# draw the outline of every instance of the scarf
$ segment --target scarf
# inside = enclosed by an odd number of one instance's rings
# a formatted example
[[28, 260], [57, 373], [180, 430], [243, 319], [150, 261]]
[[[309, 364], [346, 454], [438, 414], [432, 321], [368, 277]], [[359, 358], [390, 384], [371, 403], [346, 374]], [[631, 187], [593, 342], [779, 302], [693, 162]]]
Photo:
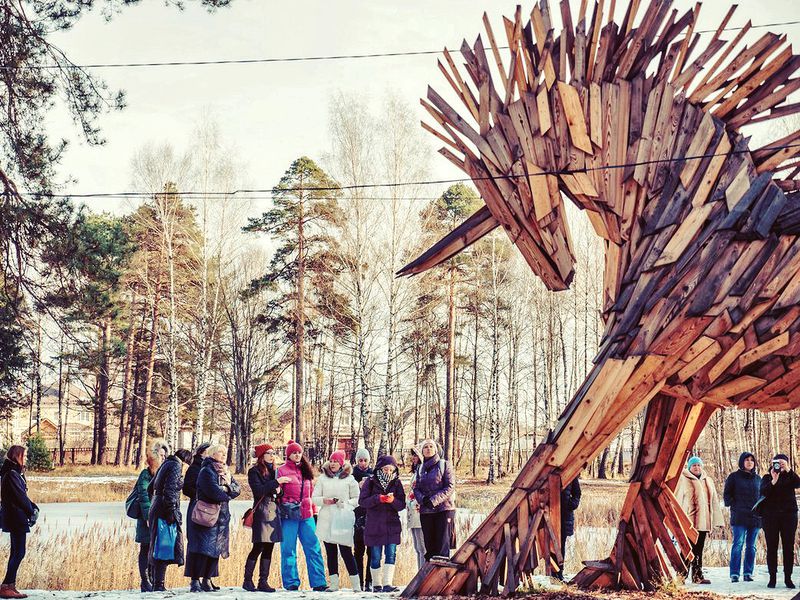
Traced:
[[398, 475], [396, 468], [389, 476], [381, 470], [376, 471], [375, 475], [378, 482], [385, 494], [387, 492], [389, 487], [393, 481], [397, 479]]
[[228, 467], [224, 462], [219, 462], [212, 458], [210, 462], [211, 465], [219, 476], [224, 478], [228, 476]]

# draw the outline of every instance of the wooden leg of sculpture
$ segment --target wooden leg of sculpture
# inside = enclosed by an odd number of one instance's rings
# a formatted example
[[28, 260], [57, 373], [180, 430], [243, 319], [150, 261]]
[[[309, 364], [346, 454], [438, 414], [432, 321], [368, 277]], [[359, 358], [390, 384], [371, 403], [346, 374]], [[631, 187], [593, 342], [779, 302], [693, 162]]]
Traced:
[[710, 404], [688, 402], [683, 399], [659, 394], [648, 406], [636, 464], [629, 489], [621, 511], [617, 539], [608, 559], [601, 561], [587, 561], [584, 568], [572, 581], [581, 587], [618, 587], [630, 589], [651, 590], [656, 583], [670, 577], [669, 566], [678, 576], [687, 576], [687, 562], [691, 559], [691, 543], [696, 540], [697, 533], [676, 501], [673, 493], [677, 479], [685, 464], [687, 453], [694, 444], [716, 407]]

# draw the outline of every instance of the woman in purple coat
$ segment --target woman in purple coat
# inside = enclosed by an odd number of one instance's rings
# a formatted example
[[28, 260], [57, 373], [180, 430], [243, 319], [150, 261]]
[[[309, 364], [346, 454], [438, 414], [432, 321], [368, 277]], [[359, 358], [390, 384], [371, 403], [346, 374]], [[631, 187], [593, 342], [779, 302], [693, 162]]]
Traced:
[[428, 439], [423, 442], [421, 447], [423, 458], [422, 464], [418, 468], [417, 474], [414, 480], [414, 495], [418, 504], [426, 551], [425, 557], [428, 561], [435, 556], [449, 557], [450, 551], [451, 529], [455, 512], [454, 497], [454, 480], [452, 467], [450, 463], [440, 458], [435, 440]]
[[[358, 505], [366, 509], [366, 522], [364, 530], [364, 542], [370, 552], [370, 566], [374, 592], [395, 592], [399, 589], [393, 586], [397, 546], [401, 541], [402, 524], [398, 513], [405, 508], [405, 493], [399, 477], [399, 471], [395, 459], [389, 455], [378, 457], [374, 474], [362, 484]], [[381, 554], [386, 558], [381, 571]]]

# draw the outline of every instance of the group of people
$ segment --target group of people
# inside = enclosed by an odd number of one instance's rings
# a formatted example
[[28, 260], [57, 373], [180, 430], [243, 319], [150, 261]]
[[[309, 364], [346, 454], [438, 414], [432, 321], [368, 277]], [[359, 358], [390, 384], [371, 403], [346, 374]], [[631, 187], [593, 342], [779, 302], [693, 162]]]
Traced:
[[[302, 546], [310, 585], [315, 592], [340, 589], [339, 556], [344, 564], [353, 591], [392, 592], [397, 550], [405, 517], [420, 568], [433, 557], [447, 557], [454, 546], [455, 482], [452, 465], [442, 458], [438, 444], [430, 439], [411, 450], [409, 460], [411, 480], [407, 495], [396, 460], [390, 454], [379, 457], [373, 469], [367, 449], [358, 449], [353, 467], [341, 450], [333, 452], [317, 478], [300, 445], [290, 440], [285, 449], [285, 462], [278, 467], [276, 451], [269, 443], [256, 446], [253, 453], [256, 461], [247, 473], [253, 496], [253, 505], [242, 521], [252, 529], [252, 547], [246, 559], [242, 587], [247, 591], [275, 592], [268, 582], [275, 543], [281, 545], [281, 583], [287, 592], [300, 589], [296, 545]], [[142, 592], [165, 591], [166, 570], [172, 563], [183, 567], [192, 592], [212, 592], [219, 589], [212, 580], [219, 575], [219, 559], [229, 557], [231, 511], [228, 503], [241, 494], [241, 487], [227, 468], [227, 447], [205, 443], [192, 452], [183, 448], [171, 453], [167, 444], [160, 440], [153, 442], [126, 506], [127, 515], [137, 519], [135, 540], [139, 545], [138, 563]], [[770, 588], [776, 587], [779, 543], [783, 549], [784, 584], [793, 589], [794, 538], [798, 522], [795, 489], [800, 488], [800, 478], [791, 468], [786, 454], [775, 454], [766, 475], [759, 477], [755, 455], [747, 451], [739, 457], [739, 468], [727, 477], [722, 498], [731, 511], [732, 540], [730, 571], [731, 581], [753, 581], [757, 536], [764, 529]], [[27, 534], [38, 518], [38, 507], [28, 497], [24, 471], [26, 447], [12, 445], [0, 470], [0, 523], [11, 539], [8, 567], [0, 589], [0, 598], [26, 598], [16, 587], [16, 574], [25, 555]], [[701, 458], [692, 456], [680, 476], [675, 495], [699, 535], [693, 545], [690, 572], [693, 583], [710, 583], [703, 573], [703, 552], [708, 534], [724, 523], [715, 486], [704, 470]], [[574, 512], [582, 498], [578, 479], [573, 480], [561, 493], [561, 549], [574, 530]], [[185, 552], [180, 494], [188, 497]]]
[[[390, 593], [399, 590], [393, 584], [397, 548], [403, 528], [402, 517], [405, 511], [420, 566], [433, 556], [449, 556], [452, 540], [454, 480], [451, 464], [440, 458], [439, 446], [431, 439], [412, 451], [412, 483], [407, 496], [396, 460], [390, 455], [381, 456], [372, 469], [369, 454], [364, 448], [356, 453], [356, 467], [351, 466], [342, 450], [333, 452], [317, 478], [300, 445], [290, 440], [285, 449], [285, 463], [276, 465], [276, 450], [268, 443], [254, 447], [255, 465], [248, 470], [248, 482], [253, 493], [253, 504], [244, 521], [252, 530], [252, 547], [245, 561], [242, 587], [248, 591], [275, 592], [268, 582], [275, 543], [281, 545], [281, 585], [289, 592], [300, 588], [297, 555], [298, 541], [303, 550], [309, 583], [314, 591], [339, 590], [339, 557], [345, 565], [351, 589]], [[192, 592], [210, 592], [219, 588], [212, 582], [219, 572], [219, 559], [229, 557], [230, 519], [229, 501], [240, 495], [242, 489], [227, 469], [225, 447], [203, 444], [192, 454], [182, 449], [171, 456], [165, 443], [156, 441], [147, 456], [147, 468], [141, 472], [129, 501], [137, 503], [138, 510], [128, 511], [137, 517], [136, 540], [140, 545], [139, 566], [142, 592], [164, 591], [167, 565], [183, 565]], [[186, 550], [184, 554], [180, 492], [190, 499], [186, 519]]]
[[[796, 588], [792, 578], [794, 559], [794, 543], [798, 520], [798, 506], [794, 490], [800, 487], [800, 478], [791, 468], [788, 455], [780, 453], [775, 455], [766, 474], [759, 476], [755, 454], [744, 452], [739, 458], [738, 469], [729, 475], [724, 483], [723, 504], [731, 510], [732, 541], [729, 572], [731, 581], [737, 583], [742, 575], [745, 582], [753, 581], [757, 540], [760, 529], [764, 530], [769, 578], [768, 587], [776, 588], [778, 564], [778, 544], [782, 545], [784, 581], [786, 588]], [[714, 484], [704, 471], [702, 459], [694, 455], [689, 459], [676, 487], [676, 497], [699, 535], [692, 547], [693, 558], [690, 564], [690, 576], [693, 583], [710, 584], [703, 572], [703, 553], [707, 536], [716, 527], [722, 527], [724, 522], [720, 504]]]

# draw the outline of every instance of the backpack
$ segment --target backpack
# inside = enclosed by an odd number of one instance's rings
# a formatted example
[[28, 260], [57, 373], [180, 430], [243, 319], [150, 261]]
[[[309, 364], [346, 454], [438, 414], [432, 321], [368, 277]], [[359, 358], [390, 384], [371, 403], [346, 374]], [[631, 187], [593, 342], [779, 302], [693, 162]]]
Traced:
[[133, 519], [138, 519], [141, 515], [141, 508], [139, 504], [137, 485], [134, 483], [134, 487], [128, 496], [125, 502], [125, 511], [127, 516]]

